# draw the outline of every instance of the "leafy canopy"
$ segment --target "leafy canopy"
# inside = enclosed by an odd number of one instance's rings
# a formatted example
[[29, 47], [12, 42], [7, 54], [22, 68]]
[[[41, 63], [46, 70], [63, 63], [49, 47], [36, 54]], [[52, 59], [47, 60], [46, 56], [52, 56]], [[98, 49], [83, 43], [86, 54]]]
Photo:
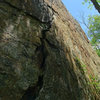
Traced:
[[[91, 44], [95, 47], [94, 48], [96, 51], [99, 57], [100, 55], [100, 15], [95, 15], [91, 16], [91, 14], [88, 19], [88, 27], [89, 31], [88, 29], [88, 35], [90, 39]], [[93, 5], [93, 1], [91, 0], [84, 0], [84, 2], [82, 2], [83, 4], [88, 3], [89, 3], [89, 4], [88, 8], [92, 9]], [[95, 2], [97, 2], [100, 6], [100, 0], [96, 0]], [[96, 7], [98, 5], [94, 5], [96, 9]], [[100, 10], [98, 9], [97, 9], [98, 11]]]
[[99, 55], [97, 56], [100, 56], [100, 16], [98, 15], [92, 15], [94, 16], [89, 16], [88, 21], [89, 21], [88, 24], [88, 28], [89, 28], [88, 32], [88, 36], [89, 36], [91, 40], [90, 41], [92, 45], [93, 45], [95, 50], [97, 51], [95, 52]]
[[89, 16], [88, 21], [89, 21], [88, 24], [89, 29], [88, 34], [91, 39], [92, 46], [93, 45], [100, 43], [100, 16], [98, 15], [92, 15], [94, 16]]

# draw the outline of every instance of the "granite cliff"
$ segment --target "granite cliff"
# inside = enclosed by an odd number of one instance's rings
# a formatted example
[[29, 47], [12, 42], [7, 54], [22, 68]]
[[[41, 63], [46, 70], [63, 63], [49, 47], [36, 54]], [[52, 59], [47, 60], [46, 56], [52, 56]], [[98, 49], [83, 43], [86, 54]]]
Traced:
[[85, 34], [78, 23], [70, 14], [66, 9], [63, 4], [60, 0], [0, 0], [0, 100], [100, 100], [99, 80], [100, 78], [100, 59], [93, 50]]

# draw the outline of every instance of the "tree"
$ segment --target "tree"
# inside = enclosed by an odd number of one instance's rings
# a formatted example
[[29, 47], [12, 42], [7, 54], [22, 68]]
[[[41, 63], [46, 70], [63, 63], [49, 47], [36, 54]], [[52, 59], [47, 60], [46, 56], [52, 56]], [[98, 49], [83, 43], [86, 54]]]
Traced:
[[[84, 25], [88, 28], [88, 36], [90, 39], [90, 41], [92, 45], [96, 51], [99, 57], [100, 55], [100, 16], [98, 15], [92, 15], [94, 16], [89, 15], [88, 22], [88, 24], [86, 24], [85, 20], [84, 22], [84, 17], [82, 17], [82, 21]], [[84, 0], [83, 4], [88, 2], [89, 4], [88, 8], [92, 7], [94, 4], [94, 6], [98, 11], [100, 14], [100, 7], [99, 3], [100, 5], [100, 0]]]
[[93, 16], [89, 16], [88, 20], [89, 18], [88, 27], [89, 29], [88, 34], [91, 40], [91, 43], [94, 47], [98, 55], [100, 56], [100, 16], [99, 15], [95, 15]]
[[88, 33], [90, 38], [93, 38], [91, 40], [92, 44], [99, 43], [100, 41], [100, 16], [98, 15], [92, 15], [94, 16], [89, 16], [88, 20], [89, 18], [88, 27], [89, 25], [89, 29]]
[[89, 3], [90, 5], [88, 6], [91, 6], [91, 2], [100, 14], [100, 0], [84, 0], [83, 4], [84, 3], [90, 2]]
[[95, 1], [97, 0], [91, 0], [91, 1], [96, 9], [97, 9], [100, 14], [100, 4], [99, 6], [100, 0]]

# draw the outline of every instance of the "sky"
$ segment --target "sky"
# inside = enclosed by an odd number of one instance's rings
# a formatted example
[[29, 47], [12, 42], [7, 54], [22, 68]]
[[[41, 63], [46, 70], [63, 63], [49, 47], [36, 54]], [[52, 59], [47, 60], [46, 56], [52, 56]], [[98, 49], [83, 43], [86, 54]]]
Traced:
[[99, 14], [95, 8], [93, 6], [92, 10], [90, 9], [88, 9], [88, 5], [90, 4], [87, 3], [84, 5], [81, 3], [85, 0], [62, 0], [62, 1], [66, 7], [67, 9], [76, 20], [79, 21], [80, 24], [82, 28], [85, 32], [87, 34], [88, 29], [87, 29], [85, 25], [81, 23], [82, 21], [82, 17], [80, 16], [84, 15], [84, 17], [87, 24], [88, 19], [88, 15], [92, 15]]

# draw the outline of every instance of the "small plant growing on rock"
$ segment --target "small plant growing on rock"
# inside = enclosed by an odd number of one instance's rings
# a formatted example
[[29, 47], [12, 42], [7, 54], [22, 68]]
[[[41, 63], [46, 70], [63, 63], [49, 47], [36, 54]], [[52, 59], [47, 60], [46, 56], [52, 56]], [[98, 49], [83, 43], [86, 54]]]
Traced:
[[87, 84], [93, 85], [96, 89], [98, 93], [99, 91], [100, 93], [100, 81], [97, 76], [90, 75], [89, 77], [91, 81]]
[[82, 62], [81, 61], [77, 56], [75, 59], [77, 63], [84, 72], [88, 72], [87, 71], [86, 67], [88, 67]]

